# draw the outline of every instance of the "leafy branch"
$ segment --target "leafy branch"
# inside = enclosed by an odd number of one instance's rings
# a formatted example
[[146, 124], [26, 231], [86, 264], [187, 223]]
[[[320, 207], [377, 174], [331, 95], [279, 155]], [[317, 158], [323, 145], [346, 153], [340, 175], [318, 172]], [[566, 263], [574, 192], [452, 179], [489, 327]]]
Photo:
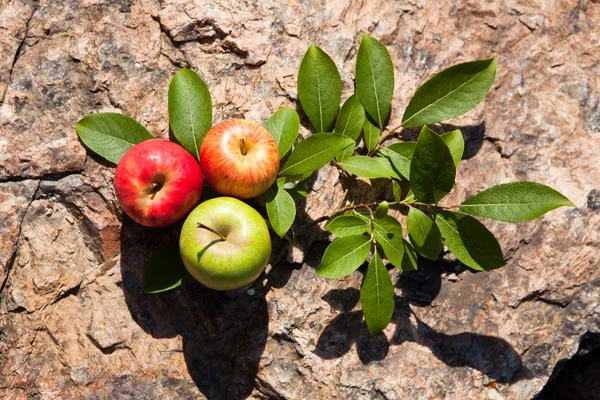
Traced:
[[[474, 61], [455, 65], [435, 75], [421, 86], [409, 102], [399, 125], [386, 129], [394, 88], [394, 70], [391, 58], [385, 46], [374, 38], [363, 34], [356, 61], [356, 92], [345, 101], [338, 113], [334, 133], [344, 138], [333, 151], [337, 139], [330, 133], [322, 133], [325, 125], [313, 116], [327, 115], [332, 122], [331, 111], [339, 109], [338, 80], [340, 75], [330, 57], [314, 45], [310, 47], [303, 61], [310, 60], [311, 69], [301, 66], [298, 77], [298, 91], [300, 102], [317, 133], [306, 140], [316, 136], [322, 142], [327, 135], [330, 139], [328, 157], [319, 158], [319, 168], [334, 158], [333, 165], [345, 173], [368, 179], [387, 179], [392, 187], [394, 201], [380, 201], [347, 205], [317, 219], [315, 223], [327, 221], [324, 228], [337, 237], [326, 249], [317, 273], [326, 278], [341, 278], [355, 271], [371, 256], [360, 293], [361, 302], [367, 326], [372, 334], [382, 331], [388, 324], [393, 313], [393, 286], [384, 264], [386, 258], [391, 265], [403, 270], [417, 270], [419, 256], [436, 261], [445, 245], [464, 265], [476, 270], [492, 270], [505, 264], [501, 248], [493, 234], [480, 222], [467, 214], [511, 222], [530, 221], [560, 206], [574, 206], [567, 198], [549, 187], [534, 182], [515, 182], [492, 187], [466, 200], [461, 205], [444, 205], [439, 202], [452, 191], [456, 184], [456, 173], [464, 151], [464, 138], [459, 130], [438, 134], [427, 126], [467, 113], [485, 98], [494, 81], [497, 65], [496, 59]], [[292, 167], [284, 166], [282, 176], [294, 177], [296, 184], [315, 172], [317, 163], [307, 161], [326, 152], [322, 146], [314, 146], [310, 152], [300, 152], [304, 140], [296, 146], [288, 160], [294, 160]], [[417, 142], [383, 143], [401, 129], [422, 127]], [[398, 220], [388, 214], [388, 208], [398, 206], [408, 207], [406, 227], [408, 242]], [[322, 94], [315, 102], [314, 87], [329, 87], [333, 91], [331, 103]], [[410, 184], [410, 190], [403, 198], [399, 182]], [[317, 78], [310, 74], [317, 69], [319, 73]]]

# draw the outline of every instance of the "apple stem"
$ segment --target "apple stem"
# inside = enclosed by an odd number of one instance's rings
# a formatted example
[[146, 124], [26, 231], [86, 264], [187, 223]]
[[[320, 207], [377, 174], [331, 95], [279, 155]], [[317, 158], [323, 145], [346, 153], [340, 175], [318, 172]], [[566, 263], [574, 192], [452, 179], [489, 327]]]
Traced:
[[226, 237], [214, 229], [205, 225], [201, 223], [197, 223], [197, 228], [202, 228], [207, 230], [217, 235], [224, 241], [226, 241]]
[[245, 144], [245, 142], [244, 138], [240, 138], [239, 140], [240, 144], [240, 150], [243, 156], [244, 154], [244, 157], [247, 153], [247, 149], [248, 150]]

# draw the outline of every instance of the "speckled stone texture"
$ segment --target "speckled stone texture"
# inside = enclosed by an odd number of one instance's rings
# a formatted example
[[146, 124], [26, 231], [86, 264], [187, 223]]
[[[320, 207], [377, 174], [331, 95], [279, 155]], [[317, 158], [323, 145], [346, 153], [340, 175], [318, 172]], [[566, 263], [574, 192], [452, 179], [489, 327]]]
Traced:
[[[242, 1], [146, 0], [0, 0], [0, 399], [82, 399], [192, 399], [530, 399], [540, 392], [565, 361], [582, 352], [580, 341], [600, 333], [600, 202], [600, 52], [600, 3], [586, 0], [395, 1], [287, 0]], [[291, 244], [274, 238], [273, 272], [254, 286], [255, 291], [213, 292], [190, 281], [177, 291], [147, 296], [141, 288], [142, 266], [156, 248], [176, 237], [179, 225], [159, 230], [141, 227], [122, 215], [112, 188], [114, 167], [87, 152], [76, 137], [75, 123], [90, 112], [115, 111], [133, 116], [157, 136], [168, 137], [167, 90], [170, 79], [182, 66], [193, 68], [206, 80], [213, 97], [215, 122], [235, 116], [263, 122], [281, 106], [298, 107], [295, 79], [302, 56], [309, 44], [314, 42], [334, 57], [344, 82], [344, 99], [351, 93], [359, 32], [368, 32], [387, 45], [395, 64], [396, 87], [390, 125], [395, 126], [415, 89], [434, 73], [459, 62], [496, 56], [500, 62], [496, 81], [484, 104], [439, 129], [461, 128], [468, 147], [458, 171], [458, 185], [446, 204], [455, 204], [490, 185], [517, 180], [534, 180], [556, 188], [575, 202], [577, 209], [559, 209], [536, 221], [520, 224], [484, 221], [498, 237], [508, 259], [507, 267], [488, 273], [472, 273], [446, 253], [438, 262], [421, 261], [417, 272], [390, 271], [396, 287], [396, 312], [384, 334], [369, 337], [358, 302], [362, 271], [341, 280], [324, 280], [313, 272], [330, 238], [315, 220], [341, 205], [346, 196], [367, 201], [391, 195], [383, 183], [350, 179], [329, 165], [309, 179], [309, 197], [300, 204]], [[403, 131], [390, 140], [415, 139], [415, 131]], [[302, 137], [312, 134], [303, 114]]]

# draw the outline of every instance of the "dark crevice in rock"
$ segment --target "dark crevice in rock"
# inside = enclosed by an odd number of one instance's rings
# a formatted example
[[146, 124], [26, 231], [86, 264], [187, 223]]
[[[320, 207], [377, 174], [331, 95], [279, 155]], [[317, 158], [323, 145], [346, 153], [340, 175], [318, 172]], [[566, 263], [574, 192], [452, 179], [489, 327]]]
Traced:
[[266, 400], [281, 400], [287, 398], [278, 392], [276, 388], [267, 381], [257, 376], [256, 380], [256, 384], [255, 386], [256, 390], [262, 394]]
[[547, 290], [537, 290], [530, 293], [521, 299], [513, 308], [518, 308], [522, 304], [526, 302], [535, 301], [543, 302], [544, 303], [562, 308], [566, 307], [571, 303], [571, 299], [565, 299], [561, 300], [549, 298], [544, 296], [547, 292]]
[[564, 399], [583, 400], [590, 400], [597, 399], [600, 392], [600, 334], [592, 332], [586, 332], [582, 337], [580, 341], [579, 349], [572, 358], [559, 361], [556, 365], [549, 380], [540, 393], [533, 398], [539, 400], [560, 400]]
[[[16, 64], [22, 53], [25, 42], [28, 36], [30, 23], [38, 9], [39, 5], [39, 0], [33, 0], [32, 3], [33, 8], [32, 12], [25, 25], [25, 33], [23, 37], [18, 46], [11, 64], [9, 71], [8, 86], [12, 80], [12, 76], [14, 68]], [[1, 101], [0, 100], [0, 104], [4, 104], [8, 90], [7, 88]]]
[[2, 283], [0, 287], [0, 295], [2, 294], [6, 286], [11, 272], [16, 261], [16, 257], [21, 240], [22, 226], [24, 222], [30, 207], [33, 202], [36, 198], [36, 196], [39, 190], [41, 181], [39, 181], [27, 206], [26, 207], [21, 220], [18, 227], [17, 239], [12, 253], [7, 264], [6, 270], [6, 274]]
[[9, 313], [13, 313], [17, 314], [22, 313], [30, 314], [33, 312], [28, 311], [25, 307], [21, 306], [17, 306], [16, 308], [7, 310]]
[[[64, 193], [53, 192], [47, 185], [43, 185], [47, 180], [41, 181], [43, 195], [39, 197], [47, 198], [51, 198], [64, 206], [77, 222], [79, 229], [86, 239], [85, 244], [86, 246], [94, 255], [98, 263], [102, 264], [105, 262], [102, 243], [102, 233], [100, 230], [81, 207], [66, 198]], [[97, 190], [92, 190], [97, 193], [100, 194]], [[108, 200], [106, 204], [110, 204]], [[102, 195], [101, 197], [106, 201]]]
[[59, 172], [55, 173], [50, 173], [42, 175], [36, 176], [16, 176], [0, 177], [0, 184], [4, 183], [15, 182], [21, 182], [31, 180], [56, 181], [71, 175], [81, 174], [83, 171], [83, 169], [79, 170]]
[[510, 153], [506, 153], [503, 149], [501, 143], [504, 142], [500, 139], [486, 136], [482, 139], [486, 141], [487, 141], [494, 145], [496, 151], [500, 154], [501, 158], [509, 159], [510, 158], [514, 155], [515, 151], [514, 151]]
[[[168, 39], [173, 48], [178, 49], [183, 45], [187, 43], [198, 43], [208, 45], [217, 44], [222, 50], [236, 55], [243, 59], [248, 57], [250, 51], [239, 48], [235, 41], [225, 40], [230, 34], [222, 29], [216, 23], [214, 19], [210, 18], [196, 19], [188, 14], [192, 21], [188, 24], [178, 29], [176, 34], [164, 26], [159, 15], [152, 16], [152, 19], [158, 23], [161, 31]], [[182, 68], [190, 64], [184, 52], [183, 55], [187, 64], [183, 66], [179, 63], [163, 53], [175, 67]], [[244, 63], [250, 67], [258, 67], [265, 63], [265, 60], [260, 60], [254, 64]]]
[[77, 296], [81, 288], [81, 284], [79, 284], [67, 290], [54, 299], [51, 304], [55, 304], [64, 299], [72, 295]]
[[132, 349], [128, 346], [122, 341], [109, 345], [111, 346], [104, 347], [93, 337], [89, 334], [86, 334], [87, 337], [94, 346], [104, 354], [106, 355], [114, 353], [117, 350], [122, 349], [126, 349], [130, 350]]
[[57, 197], [57, 200], [65, 206], [69, 212], [76, 220], [80, 231], [86, 239], [85, 242], [86, 247], [94, 254], [98, 263], [100, 264], [105, 263], [102, 245], [102, 233], [90, 218], [86, 214], [84, 211], [74, 204], [61, 197]]

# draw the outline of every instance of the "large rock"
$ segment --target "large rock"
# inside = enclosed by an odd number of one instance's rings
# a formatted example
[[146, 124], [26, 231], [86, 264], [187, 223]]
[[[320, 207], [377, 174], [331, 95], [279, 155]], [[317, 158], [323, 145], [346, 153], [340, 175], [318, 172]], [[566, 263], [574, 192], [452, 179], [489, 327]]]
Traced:
[[[536, 395], [570, 358], [594, 350], [600, 332], [599, 201], [600, 147], [600, 7], [596, 1], [527, 2], [333, 1], [324, 2], [274, 1], [245, 2], [176, 0], [54, 1], [0, 0], [0, 221], [0, 398], [288, 398], [397, 399], [416, 398], [528, 399]], [[170, 79], [184, 65], [200, 73], [211, 89], [216, 121], [238, 116], [263, 122], [282, 105], [297, 106], [296, 73], [307, 45], [314, 42], [334, 57], [344, 81], [344, 97], [351, 93], [359, 32], [368, 32], [387, 45], [395, 64], [396, 88], [390, 126], [395, 126], [416, 87], [433, 74], [457, 62], [496, 56], [500, 62], [496, 82], [485, 102], [463, 117], [452, 121], [464, 134], [468, 147], [458, 171], [458, 187], [446, 201], [452, 205], [488, 186], [515, 180], [533, 180], [552, 186], [568, 196], [579, 208], [557, 210], [536, 221], [520, 224], [484, 221], [498, 237], [509, 261], [502, 270], [473, 274], [447, 253], [435, 263], [422, 261], [418, 272], [390, 271], [396, 286], [396, 309], [392, 322], [382, 335], [368, 336], [359, 305], [360, 271], [343, 280], [324, 280], [313, 272], [330, 238], [317, 220], [343, 204], [346, 195], [369, 202], [390, 195], [384, 184], [347, 178], [330, 165], [311, 178], [308, 198], [301, 204], [291, 244], [274, 238], [273, 272], [250, 289], [218, 294], [190, 281], [177, 291], [147, 296], [140, 287], [143, 265], [155, 249], [177, 237], [178, 226], [158, 230], [140, 227], [121, 214], [112, 189], [113, 166], [86, 152], [73, 129], [80, 118], [92, 112], [117, 111], [133, 116], [158, 136], [168, 137], [167, 90]], [[415, 139], [415, 131], [402, 131], [397, 137]], [[310, 134], [304, 117], [303, 138]]]

